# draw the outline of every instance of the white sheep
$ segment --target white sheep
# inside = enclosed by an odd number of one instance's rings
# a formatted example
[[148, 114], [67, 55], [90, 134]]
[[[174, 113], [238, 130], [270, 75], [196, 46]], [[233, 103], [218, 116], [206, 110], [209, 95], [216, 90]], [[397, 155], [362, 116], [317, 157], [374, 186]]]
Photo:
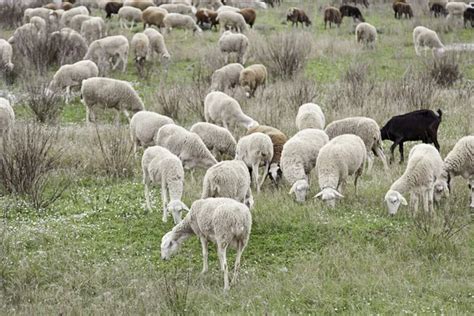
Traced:
[[227, 0], [226, 3], [227, 5], [239, 8], [252, 8], [267, 9], [267, 5], [265, 1], [259, 0]]
[[166, 148], [179, 157], [183, 164], [184, 168], [188, 169], [192, 169], [196, 167], [200, 167], [206, 169], [216, 164], [218, 162], [198, 135], [187, 130], [180, 126], [172, 124], [167, 124], [160, 128], [155, 136], [154, 140], [155, 144]]
[[167, 61], [171, 58], [170, 54], [167, 49], [164, 39], [163, 35], [162, 35], [156, 30], [152, 28], [146, 28], [143, 33], [149, 38], [150, 46], [150, 57], [152, 57], [156, 54], [166, 61]]
[[233, 199], [248, 206], [251, 209], [253, 205], [253, 198], [251, 190], [251, 181], [247, 166], [242, 160], [230, 160], [221, 162], [209, 168], [206, 173], [203, 180], [203, 191], [201, 197], [202, 199], [207, 198], [224, 197]]
[[102, 105], [107, 108], [114, 108], [116, 111], [115, 123], [118, 124], [120, 111], [123, 111], [125, 115], [129, 118], [128, 110], [134, 113], [145, 109], [143, 102], [135, 90], [128, 82], [114, 79], [98, 77], [94, 77], [84, 80], [82, 84], [81, 94], [83, 99], [82, 101], [86, 108], [86, 122], [95, 121], [95, 115], [93, 111], [93, 108], [98, 105]]
[[49, 19], [49, 16], [52, 11], [52, 10], [45, 8], [40, 7], [38, 8], [28, 8], [24, 11], [23, 18], [23, 23], [29, 23], [32, 17], [36, 16], [40, 17], [46, 21], [50, 20]]
[[324, 129], [325, 125], [325, 118], [324, 114], [318, 104], [310, 103], [305, 103], [299, 107], [295, 122], [297, 128], [300, 131], [307, 128]]
[[176, 13], [170, 13], [165, 16], [165, 17], [163, 21], [165, 28], [166, 32], [170, 32], [173, 28], [188, 30], [192, 30], [193, 32], [202, 33], [202, 29], [197, 25], [193, 18], [187, 15], [180, 14]]
[[433, 192], [436, 179], [440, 177], [443, 166], [443, 161], [438, 151], [434, 146], [426, 144], [418, 144], [411, 149], [406, 169], [402, 176], [392, 184], [385, 196], [385, 200], [388, 207], [389, 214], [393, 215], [397, 213], [400, 204], [404, 205], [408, 204], [402, 194], [409, 193], [410, 198], [414, 211], [417, 212], [419, 199], [421, 199], [423, 204], [423, 208], [425, 212], [433, 212]]
[[310, 173], [314, 169], [320, 149], [327, 143], [329, 142], [329, 138], [324, 131], [317, 129], [305, 129], [300, 131], [292, 137], [284, 144], [281, 156], [280, 165], [285, 180], [292, 186], [289, 192], [290, 195], [295, 193], [296, 201], [299, 202], [304, 202], [309, 188]]
[[135, 62], [137, 66], [142, 67], [147, 59], [150, 52], [150, 42], [148, 36], [143, 33], [137, 33], [132, 37], [131, 44], [131, 50], [135, 60]]
[[15, 122], [15, 114], [13, 109], [11, 105], [10, 106], [10, 101], [4, 98], [0, 97], [0, 138], [2, 141], [2, 143], [5, 138], [10, 138], [12, 129]]
[[[273, 144], [271, 139], [268, 135], [258, 132], [242, 137], [238, 142], [236, 148], [236, 154], [235, 159], [242, 160], [251, 170], [253, 181], [258, 194], [262, 185], [268, 174], [271, 161], [273, 157]], [[264, 165], [264, 171], [262, 176], [262, 180], [259, 184], [258, 180], [259, 174], [258, 169], [261, 163]]]
[[364, 141], [367, 151], [368, 167], [368, 171], [372, 170], [373, 160], [372, 153], [381, 159], [385, 170], [387, 171], [388, 167], [385, 156], [383, 151], [380, 128], [378, 124], [373, 119], [365, 117], [350, 117], [340, 120], [334, 121], [327, 126], [325, 130], [330, 139], [343, 134], [353, 134], [359, 136]]
[[83, 22], [81, 26], [81, 34], [86, 40], [89, 43], [107, 36], [106, 29], [106, 25], [104, 21], [101, 17], [91, 17], [91, 18]]
[[247, 37], [243, 34], [237, 34], [230, 31], [225, 31], [221, 36], [218, 42], [219, 49], [222, 53], [226, 54], [225, 59], [225, 63], [227, 64], [229, 59], [229, 55], [233, 53], [237, 53], [237, 61], [242, 64], [245, 63], [245, 55], [248, 49], [249, 45], [249, 41]]
[[239, 13], [226, 10], [218, 12], [218, 15], [216, 19], [219, 23], [222, 32], [223, 32], [229, 28], [229, 29], [234, 30], [240, 33], [245, 32], [248, 28], [244, 18], [240, 13]]
[[234, 6], [224, 5], [218, 8], [216, 12], [219, 13], [224, 11], [239, 12], [240, 10], [241, 9]]
[[229, 290], [228, 270], [226, 254], [228, 246], [235, 248], [237, 252], [235, 257], [234, 274], [231, 282], [234, 283], [237, 279], [240, 266], [241, 256], [248, 242], [252, 224], [252, 217], [249, 208], [243, 204], [231, 199], [225, 198], [209, 198], [195, 201], [192, 205], [190, 211], [183, 220], [169, 232], [163, 236], [161, 244], [161, 258], [167, 260], [178, 251], [183, 242], [194, 234], [200, 239], [202, 248], [203, 260], [203, 273], [208, 272], [208, 241], [216, 243], [220, 267], [224, 274], [224, 291]]
[[413, 31], [413, 39], [415, 50], [417, 56], [421, 56], [421, 50], [423, 49], [425, 52], [426, 57], [426, 51], [431, 49], [434, 56], [439, 56], [444, 50], [445, 46], [441, 42], [436, 32], [427, 28], [422, 26], [417, 26]]
[[124, 7], [128, 6], [132, 7], [137, 8], [142, 11], [148, 8], [148, 7], [155, 6], [154, 1], [152, 0], [125, 0], [124, 3]]
[[12, 60], [13, 50], [11, 44], [7, 41], [3, 39], [0, 39], [0, 71], [1, 71], [5, 70], [11, 72], [14, 67], [14, 63], [13, 65]]
[[196, 13], [196, 9], [194, 6], [178, 3], [180, 4], [175, 4], [169, 3], [171, 4], [164, 4], [160, 5], [160, 8], [164, 9], [170, 13], [174, 13], [186, 15], [192, 15]]
[[247, 129], [254, 127], [259, 125], [257, 121], [244, 114], [238, 102], [223, 92], [215, 91], [209, 93], [206, 97], [204, 103], [204, 113], [206, 122], [217, 124], [222, 126], [231, 131], [235, 130], [237, 124], [238, 124]]
[[49, 85], [48, 89], [52, 92], [57, 93], [65, 89], [65, 93], [66, 103], [68, 104], [70, 100], [71, 94], [71, 88], [79, 87], [80, 89], [83, 80], [94, 77], [98, 77], [99, 71], [97, 65], [93, 62], [89, 60], [84, 60], [73, 64], [69, 64], [61, 66], [58, 71], [54, 75], [52, 80]]
[[87, 14], [80, 14], [73, 16], [69, 24], [69, 27], [78, 32], [81, 32], [82, 23], [92, 18], [92, 17]]
[[130, 30], [134, 27], [135, 23], [143, 22], [142, 21], [142, 11], [139, 9], [134, 7], [128, 6], [123, 6], [123, 7], [119, 9], [118, 14], [121, 28], [128, 28], [127, 23], [130, 22]]
[[15, 46], [14, 50], [21, 54], [25, 55], [37, 50], [38, 45], [43, 41], [45, 41], [47, 34], [46, 23], [42, 17], [34, 16], [30, 19], [30, 23], [27, 23], [19, 27], [14, 31], [13, 35], [9, 38], [8, 43]]
[[76, 15], [82, 14], [85, 15], [89, 15], [89, 10], [84, 6], [79, 6], [77, 7], [76, 7], [64, 12], [61, 16], [61, 25], [64, 27], [68, 27], [71, 22], [72, 18]]
[[237, 63], [233, 63], [226, 65], [219, 69], [215, 70], [211, 78], [211, 91], [220, 91], [225, 92], [226, 89], [231, 89], [237, 86], [239, 83], [240, 72], [245, 68], [241, 64]]
[[88, 48], [86, 40], [77, 32], [69, 28], [62, 28], [61, 30], [51, 33], [51, 38], [53, 45], [58, 48], [58, 58], [61, 65], [74, 63], [83, 59], [87, 52]]
[[170, 118], [166, 116], [153, 112], [149, 111], [139, 111], [131, 118], [130, 125], [130, 134], [134, 145], [133, 150], [136, 155], [138, 145], [145, 148], [154, 145], [154, 137], [155, 135], [161, 127], [167, 124], [174, 124], [174, 121]]
[[[146, 203], [148, 210], [152, 210], [150, 199], [150, 184], [155, 185], [159, 185], [161, 189], [163, 212], [162, 222], [167, 222], [168, 212], [171, 212], [175, 225], [181, 221], [181, 210], [189, 210], [185, 204], [181, 201], [183, 193], [184, 181], [184, 172], [182, 164], [179, 158], [167, 149], [159, 146], [153, 146], [145, 149], [142, 159], [142, 164], [143, 180]], [[169, 194], [169, 203], [168, 201]]]
[[453, 23], [460, 22], [463, 20], [463, 15], [467, 8], [471, 7], [467, 4], [463, 2], [456, 2], [452, 1], [454, 2], [448, 2], [445, 7], [445, 8], [448, 13], [446, 19], [448, 23], [448, 25], [452, 25]]
[[354, 184], [357, 195], [357, 182], [363, 171], [367, 153], [363, 140], [358, 136], [351, 134], [343, 134], [332, 139], [320, 149], [316, 164], [316, 168], [318, 176], [318, 180], [321, 191], [314, 198], [320, 198], [324, 201], [331, 207], [335, 206], [336, 199], [343, 198], [342, 194], [346, 184], [347, 176], [354, 175]]
[[224, 128], [211, 123], [203, 122], [198, 122], [191, 127], [190, 131], [197, 134], [201, 138], [208, 149], [213, 153], [215, 157], [221, 156], [225, 154], [233, 158], [235, 156], [236, 144], [236, 140], [228, 130]]
[[355, 31], [357, 44], [358, 43], [362, 43], [365, 47], [368, 47], [374, 49], [375, 47], [375, 43], [377, 39], [377, 31], [375, 27], [369, 23], [363, 22], [364, 23], [359, 23], [356, 27]]
[[129, 48], [129, 43], [126, 37], [122, 35], [117, 35], [115, 36], [110, 36], [97, 40], [93, 41], [90, 45], [84, 59], [88, 59], [94, 61], [99, 67], [99, 69], [108, 68], [113, 59], [116, 59], [116, 61], [112, 68], [114, 70], [122, 63], [122, 72], [125, 72], [127, 64]]

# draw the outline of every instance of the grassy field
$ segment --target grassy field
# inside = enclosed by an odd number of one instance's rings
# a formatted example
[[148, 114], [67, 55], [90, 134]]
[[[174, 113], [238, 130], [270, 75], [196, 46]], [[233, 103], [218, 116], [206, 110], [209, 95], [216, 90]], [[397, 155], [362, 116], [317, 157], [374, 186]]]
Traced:
[[[78, 96], [70, 105], [60, 104], [61, 110], [55, 122], [38, 126], [29, 123], [36, 120], [25, 97], [16, 104], [17, 134], [37, 144], [50, 134], [51, 154], [57, 158], [45, 178], [43, 201], [57, 190], [65, 189], [56, 201], [43, 207], [34, 207], [35, 196], [10, 193], [0, 184], [0, 315], [98, 314], [276, 314], [474, 314], [474, 241], [468, 189], [464, 179], [454, 178], [452, 195], [437, 210], [433, 218], [413, 214], [405, 207], [394, 217], [388, 217], [383, 198], [392, 182], [402, 174], [406, 165], [392, 164], [387, 175], [377, 159], [372, 173], [362, 175], [357, 197], [351, 184], [334, 210], [312, 198], [319, 190], [314, 173], [308, 200], [303, 205], [293, 202], [287, 183], [277, 189], [267, 182], [259, 195], [254, 194], [253, 225], [249, 243], [243, 255], [240, 281], [225, 294], [214, 245], [210, 247], [210, 272], [200, 275], [202, 261], [200, 243], [196, 238], [189, 239], [175, 258], [165, 262], [160, 259], [160, 238], [173, 227], [171, 221], [162, 223], [159, 188], [154, 190], [155, 212], [146, 212], [139, 159], [133, 157], [125, 118], [121, 127], [112, 126], [112, 114], [100, 110], [97, 125], [89, 127], [84, 123], [85, 110]], [[375, 50], [364, 50], [355, 43], [352, 20], [345, 18], [341, 27], [324, 30], [322, 19], [322, 3], [299, 1], [298, 6], [305, 8], [313, 20], [312, 28], [293, 30], [282, 22], [290, 3], [259, 13], [255, 29], [248, 33], [251, 44], [247, 64], [264, 62], [270, 70], [270, 83], [249, 101], [240, 90], [231, 91], [244, 110], [261, 123], [278, 127], [290, 136], [295, 133], [294, 119], [299, 104], [312, 101], [321, 105], [328, 121], [354, 115], [370, 116], [382, 125], [393, 115], [420, 108], [442, 109], [444, 114], [439, 133], [442, 156], [446, 155], [460, 137], [474, 133], [474, 56], [468, 54], [452, 57], [451, 62], [457, 65], [463, 78], [448, 86], [441, 86], [432, 80], [432, 57], [420, 58], [415, 55], [411, 32], [414, 26], [423, 25], [437, 30], [444, 44], [473, 42], [474, 29], [459, 28], [445, 33], [444, 21], [431, 18], [416, 5], [414, 20], [394, 20], [390, 3], [377, 2], [362, 11], [367, 21], [382, 30]], [[108, 76], [132, 82], [148, 108], [168, 115], [187, 128], [201, 119], [203, 98], [207, 93], [210, 73], [222, 65], [223, 59], [215, 48], [219, 33], [206, 31], [200, 38], [175, 30], [165, 38], [173, 59], [167, 72], [156, 62], [147, 78], [139, 78], [130, 55], [127, 73], [113, 72]], [[297, 50], [310, 48], [301, 69], [292, 78], [285, 78], [264, 52], [278, 37], [294, 44]], [[197, 170], [193, 176], [186, 174], [184, 201], [188, 206], [200, 196], [204, 170]], [[21, 76], [12, 84], [1, 88], [21, 96], [28, 85], [50, 80], [59, 65], [51, 65], [46, 75], [25, 80]], [[141, 26], [131, 32], [119, 30], [117, 20], [109, 22], [109, 34], [123, 33], [130, 38]], [[0, 34], [3, 39], [12, 34], [12, 29], [2, 29]], [[235, 254], [230, 251], [230, 267]], [[406, 157], [411, 146], [405, 146]]]

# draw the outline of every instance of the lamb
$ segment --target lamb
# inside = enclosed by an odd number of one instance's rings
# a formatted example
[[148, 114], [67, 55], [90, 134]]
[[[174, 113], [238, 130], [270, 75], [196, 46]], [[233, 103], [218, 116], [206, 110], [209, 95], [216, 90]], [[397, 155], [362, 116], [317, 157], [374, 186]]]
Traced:
[[203, 122], [199, 122], [190, 127], [190, 132], [196, 133], [202, 140], [208, 149], [212, 152], [215, 157], [225, 155], [227, 155], [233, 158], [235, 156], [236, 144], [236, 140], [228, 130], [224, 128], [210, 123]]
[[325, 125], [325, 118], [324, 114], [321, 109], [317, 104], [311, 103], [307, 103], [300, 106], [297, 114], [295, 123], [299, 131], [308, 128], [320, 129], [324, 129]]
[[218, 13], [217, 20], [219, 23], [221, 30], [222, 31], [226, 31], [229, 27], [230, 29], [240, 33], [244, 32], [247, 30], [247, 26], [246, 22], [244, 18], [240, 13], [229, 11], [222, 11]]
[[49, 85], [48, 89], [54, 93], [58, 93], [59, 91], [66, 90], [65, 98], [68, 105], [70, 100], [71, 94], [71, 88], [79, 87], [80, 89], [83, 80], [94, 77], [98, 77], [99, 71], [97, 65], [93, 62], [89, 60], [84, 60], [71, 64], [67, 64], [60, 67], [53, 77], [53, 78]]
[[106, 26], [104, 20], [100, 17], [93, 17], [83, 22], [81, 28], [81, 34], [86, 40], [89, 43], [102, 38], [106, 36]]
[[241, 71], [245, 68], [241, 64], [237, 63], [232, 63], [215, 70], [211, 78], [211, 91], [220, 91], [225, 92], [226, 89], [231, 89], [238, 85]]
[[361, 22], [365, 22], [365, 21], [360, 10], [357, 7], [348, 5], [342, 5], [339, 9], [339, 10], [341, 13], [341, 20], [344, 16], [351, 17], [352, 17], [354, 21], [358, 20]]
[[202, 33], [202, 30], [190, 16], [176, 13], [170, 13], [165, 16], [165, 17], [163, 21], [165, 28], [167, 32], [170, 32], [172, 28], [175, 28], [187, 30], [192, 30], [194, 35], [195, 32], [200, 33]]
[[442, 111], [438, 108], [437, 115], [431, 110], [423, 109], [392, 117], [381, 129], [381, 134], [382, 140], [390, 140], [394, 142], [390, 148], [391, 154], [390, 162], [393, 162], [394, 158], [394, 151], [397, 146], [399, 146], [400, 156], [400, 163], [403, 163], [404, 159], [403, 148], [403, 143], [407, 141], [423, 141], [423, 143], [433, 143], [436, 148], [440, 151], [440, 147], [437, 138], [438, 129], [442, 119]]
[[142, 11], [139, 9], [134, 7], [128, 6], [122, 6], [124, 7], [120, 8], [118, 14], [121, 28], [127, 28], [127, 22], [131, 22], [130, 26], [130, 30], [134, 27], [135, 23], [139, 24], [138, 23], [142, 22]]
[[417, 26], [413, 31], [413, 39], [415, 50], [417, 56], [421, 56], [421, 49], [425, 50], [425, 56], [427, 50], [431, 49], [433, 54], [436, 55], [443, 51], [445, 47], [441, 42], [436, 32], [422, 26]]
[[464, 27], [466, 27], [468, 22], [470, 22], [471, 27], [473, 27], [474, 29], [474, 7], [470, 7], [465, 10], [463, 14], [464, 23]]
[[243, 113], [239, 103], [233, 98], [222, 92], [216, 91], [209, 93], [206, 97], [204, 103], [204, 113], [206, 122], [218, 124], [228, 129], [234, 130], [237, 124], [242, 126], [247, 129], [254, 127], [259, 125], [258, 122]]
[[129, 43], [126, 37], [122, 35], [117, 35], [115, 36], [109, 36], [102, 39], [96, 40], [91, 43], [85, 56], [84, 59], [88, 59], [94, 61], [98, 65], [100, 70], [105, 65], [108, 67], [114, 57], [116, 61], [112, 68], [114, 71], [122, 63], [122, 72], [125, 72], [127, 64], [129, 47]]
[[[6, 139], [10, 138], [12, 129], [15, 122], [15, 114], [9, 100], [0, 97], [0, 139], [2, 142]], [[2, 144], [1, 142], [0, 145]]]
[[188, 131], [184, 128], [180, 126], [172, 124], [167, 124], [160, 128], [154, 138], [155, 144], [166, 148], [179, 157], [183, 164], [184, 168], [188, 169], [192, 169], [196, 167], [200, 167], [206, 169], [216, 164], [217, 160], [207, 148], [201, 138], [196, 134]]
[[131, 44], [131, 48], [137, 68], [138, 69], [140, 74], [147, 59], [148, 59], [148, 55], [150, 51], [150, 43], [149, 39], [147, 35], [143, 33], [137, 33], [132, 37]]
[[243, 16], [245, 21], [252, 29], [256, 19], [256, 11], [252, 8], [243, 8], [237, 13], [239, 13]]
[[[242, 137], [237, 143], [235, 159], [244, 161], [247, 166], [251, 170], [253, 181], [259, 194], [260, 189], [269, 172], [270, 163], [273, 157], [273, 145], [270, 137], [265, 134], [257, 132]], [[263, 163], [265, 167], [261, 183], [258, 182], [258, 175], [259, 177], [258, 169], [261, 163]]]
[[394, 15], [396, 19], [401, 19], [403, 15], [407, 18], [409, 19], [413, 17], [413, 11], [410, 4], [401, 2], [395, 2], [392, 6], [392, 7], [394, 11]]
[[144, 105], [141, 99], [133, 88], [128, 82], [114, 79], [97, 77], [93, 77], [85, 80], [82, 83], [81, 95], [83, 99], [82, 101], [86, 108], [86, 122], [95, 121], [95, 116], [93, 110], [94, 106], [98, 105], [102, 105], [107, 108], [113, 108], [117, 110], [115, 120], [118, 125], [119, 121], [119, 111], [123, 111], [128, 119], [129, 115], [127, 111], [131, 111], [134, 113], [144, 110]]
[[150, 7], [148, 8], [142, 12], [142, 20], [144, 24], [144, 28], [154, 25], [160, 29], [165, 27], [163, 21], [168, 12], [160, 7]]
[[432, 145], [424, 144], [419, 144], [414, 146], [410, 152], [407, 167], [405, 171], [401, 177], [393, 183], [384, 198], [387, 204], [390, 215], [395, 215], [401, 203], [403, 206], [408, 204], [402, 194], [410, 193], [410, 197], [415, 213], [418, 209], [418, 200], [421, 199], [423, 203], [423, 208], [425, 212], [433, 212], [433, 194], [434, 184], [437, 178], [439, 178], [443, 167], [443, 162], [439, 153]]
[[150, 57], [152, 57], [156, 54], [157, 54], [163, 59], [166, 61], [170, 59], [170, 54], [167, 49], [166, 45], [164, 41], [164, 37], [159, 32], [152, 28], [146, 28], [143, 33], [149, 38], [150, 46]]
[[13, 50], [11, 44], [7, 41], [3, 39], [0, 39], [0, 72], [2, 72], [6, 70], [7, 72], [11, 72], [14, 67], [14, 63], [13, 65], [12, 60]]
[[373, 49], [375, 48], [375, 43], [377, 39], [377, 32], [376, 28], [372, 25], [364, 22], [365, 23], [359, 23], [356, 28], [355, 32], [356, 34], [356, 40], [359, 44], [360, 43], [362, 42], [365, 47], [369, 47]]
[[342, 21], [342, 18], [341, 13], [337, 8], [333, 7], [327, 7], [324, 11], [324, 20], [325, 30], [327, 26], [328, 21], [329, 23], [329, 27], [331, 28], [332, 23], [336, 24], [337, 26], [338, 27], [339, 27]]
[[80, 14], [73, 16], [69, 24], [69, 27], [78, 32], [81, 32], [82, 23], [92, 18], [91, 16], [84, 14]]
[[68, 27], [72, 19], [75, 15], [83, 14], [84, 15], [89, 15], [89, 10], [84, 6], [77, 6], [79, 7], [75, 7], [69, 10], [64, 12], [61, 17], [61, 25], [64, 27]]
[[292, 7], [288, 9], [286, 19], [287, 21], [291, 21], [294, 28], [295, 24], [297, 28], [299, 22], [300, 24], [301, 22], [302, 28], [305, 24], [308, 28], [312, 23], [306, 14], [304, 10], [294, 7]]
[[273, 146], [273, 155], [272, 159], [270, 163], [269, 170], [268, 174], [275, 185], [279, 185], [278, 184], [281, 178], [282, 173], [280, 165], [281, 157], [282, 150], [284, 145], [288, 139], [284, 133], [277, 129], [270, 126], [261, 125], [248, 129], [247, 134], [248, 135], [259, 132], [265, 134], [269, 136], [272, 142]]
[[159, 6], [161, 7], [160, 8], [167, 10], [169, 13], [173, 13], [185, 15], [194, 15], [196, 12], [196, 8], [193, 6], [188, 5], [184, 4], [163, 4]]
[[123, 3], [119, 2], [107, 2], [106, 6], [105, 4], [106, 19], [110, 19], [111, 18], [113, 14], [118, 14], [119, 10], [123, 7]]
[[265, 66], [261, 64], [255, 64], [245, 68], [245, 69], [241, 71], [239, 78], [239, 82], [241, 87], [245, 90], [247, 97], [254, 97], [256, 89], [260, 86], [265, 86], [267, 78], [267, 71]]
[[219, 197], [230, 198], [244, 204], [251, 209], [253, 205], [253, 198], [251, 190], [251, 181], [246, 164], [242, 161], [238, 160], [232, 160], [230, 161], [223, 161], [209, 168], [206, 173], [203, 180], [203, 190], [201, 198], [214, 198]]
[[167, 260], [178, 251], [183, 242], [194, 234], [200, 239], [202, 248], [203, 258], [203, 273], [208, 272], [208, 242], [211, 241], [217, 244], [217, 249], [220, 267], [224, 274], [224, 291], [229, 290], [228, 270], [226, 254], [228, 245], [236, 249], [237, 253], [235, 259], [234, 274], [231, 282], [235, 283], [239, 274], [241, 256], [248, 242], [250, 234], [252, 222], [251, 214], [247, 206], [234, 200], [226, 198], [209, 198], [195, 201], [192, 205], [190, 211], [183, 220], [169, 232], [163, 236], [161, 244], [161, 258]]
[[[167, 223], [168, 212], [171, 212], [175, 224], [181, 223], [181, 210], [189, 211], [188, 207], [182, 202], [182, 198], [184, 183], [184, 172], [182, 164], [179, 158], [167, 149], [159, 146], [154, 146], [146, 149], [143, 155], [141, 164], [142, 166], [143, 180], [146, 203], [148, 210], [151, 211], [150, 194], [149, 188], [150, 184], [161, 186], [163, 213], [162, 221]], [[169, 203], [168, 201], [169, 194]]]
[[217, 20], [217, 12], [211, 10], [205, 9], [198, 9], [195, 15], [197, 22], [197, 24], [202, 28], [206, 27], [204, 26], [209, 24], [211, 31], [213, 27], [217, 30], [218, 21]]
[[136, 155], [137, 151], [137, 147], [141, 146], [145, 148], [154, 145], [154, 137], [158, 131], [161, 127], [167, 124], [174, 124], [174, 121], [170, 118], [164, 115], [149, 111], [139, 111], [131, 118], [130, 125], [130, 134], [132, 141], [133, 145], [133, 150]]
[[245, 55], [249, 46], [249, 41], [247, 37], [243, 34], [236, 34], [229, 31], [225, 31], [221, 36], [218, 42], [219, 48], [221, 52], [226, 54], [225, 61], [226, 65], [228, 62], [230, 54], [235, 53], [237, 54], [237, 62], [242, 64], [245, 63]]
[[146, 9], [151, 6], [155, 6], [155, 5], [152, 0], [125, 0], [124, 3], [124, 7], [127, 6], [133, 7], [138, 9], [142, 11]]
[[320, 150], [325, 144], [329, 142], [329, 138], [324, 131], [317, 129], [305, 129], [298, 132], [284, 144], [281, 156], [280, 165], [284, 179], [292, 186], [288, 194], [295, 194], [296, 201], [301, 203], [305, 201], [306, 196], [309, 189], [309, 184], [310, 174], [316, 165], [317, 158]]
[[335, 137], [320, 149], [319, 154], [317, 158], [316, 167], [318, 175], [318, 180], [321, 191], [314, 198], [319, 198], [326, 202], [328, 206], [335, 207], [336, 199], [343, 198], [342, 194], [345, 188], [347, 176], [354, 175], [354, 184], [357, 195], [357, 182], [363, 171], [365, 162], [367, 159], [367, 151], [364, 142], [359, 136], [351, 134], [344, 134]]
[[53, 45], [58, 48], [58, 60], [61, 65], [67, 64], [71, 64], [80, 61], [86, 55], [88, 48], [87, 42], [79, 33], [69, 28], [64, 28], [58, 31], [51, 33], [51, 40]]
[[440, 16], [446, 16], [448, 13], [445, 8], [445, 6], [446, 4], [443, 5], [438, 3], [435, 3], [430, 6], [430, 11], [436, 18]]

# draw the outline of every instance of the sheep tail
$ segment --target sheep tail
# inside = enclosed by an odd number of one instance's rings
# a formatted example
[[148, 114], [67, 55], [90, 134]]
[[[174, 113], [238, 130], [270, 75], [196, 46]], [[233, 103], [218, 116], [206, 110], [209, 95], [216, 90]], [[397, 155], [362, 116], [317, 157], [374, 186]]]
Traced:
[[439, 116], [440, 122], [442, 118], [442, 113], [441, 109], [438, 109], [437, 112]]

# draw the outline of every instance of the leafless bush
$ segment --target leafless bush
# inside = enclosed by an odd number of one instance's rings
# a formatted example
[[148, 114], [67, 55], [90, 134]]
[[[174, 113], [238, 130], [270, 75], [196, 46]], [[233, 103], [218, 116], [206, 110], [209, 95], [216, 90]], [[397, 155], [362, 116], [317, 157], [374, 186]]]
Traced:
[[263, 64], [268, 68], [269, 72], [272, 77], [280, 77], [286, 79], [294, 77], [299, 72], [303, 69], [306, 64], [308, 56], [311, 52], [311, 38], [308, 33], [298, 32], [281, 32], [265, 38], [266, 39], [260, 38], [254, 42], [253, 53], [255, 60]]
[[21, 1], [15, 0], [3, 0], [0, 4], [0, 28], [13, 29], [17, 27], [22, 24], [24, 9], [21, 4]]
[[154, 97], [158, 112], [169, 117], [173, 118], [174, 120], [178, 120], [181, 106], [182, 106], [183, 98], [182, 100], [183, 87], [173, 86], [161, 86], [156, 92]]
[[204, 121], [204, 101], [206, 96], [209, 91], [209, 87], [211, 83], [211, 73], [205, 69], [202, 62], [199, 62], [193, 67], [192, 80], [191, 84], [186, 88], [183, 94], [184, 100], [184, 106], [187, 113], [186, 115], [187, 117], [192, 116], [197, 117], [199, 120]]
[[449, 87], [459, 80], [463, 78], [458, 64], [454, 56], [445, 56], [445, 57], [434, 59], [433, 62], [426, 65], [428, 73], [434, 82], [441, 86], [445, 87]]
[[161, 286], [163, 294], [164, 306], [166, 307], [165, 314], [170, 313], [173, 315], [187, 315], [191, 313], [189, 309], [191, 305], [189, 301], [189, 290], [191, 282], [191, 277], [189, 271], [187, 271], [186, 279], [184, 281], [180, 281], [180, 277], [177, 270], [176, 266], [173, 272], [164, 272], [164, 279]]
[[408, 110], [412, 110], [425, 108], [429, 108], [432, 104], [436, 97], [438, 88], [436, 86], [433, 80], [429, 77], [419, 72], [416, 72], [409, 68], [405, 75], [396, 88], [397, 94], [394, 96], [399, 98], [398, 102], [401, 104], [405, 104]]
[[59, 129], [51, 130], [36, 123], [30, 123], [25, 125], [17, 124], [14, 129], [11, 138], [3, 142], [2, 152], [0, 156], [0, 178], [2, 191], [8, 194], [15, 194], [27, 197], [35, 209], [42, 209], [46, 208], [60, 198], [66, 189], [69, 182], [67, 180], [53, 181], [53, 175], [58, 169], [63, 152], [63, 148], [57, 146], [57, 142]]
[[63, 108], [60, 98], [56, 93], [48, 89], [48, 83], [40, 79], [38, 80], [32, 80], [30, 77], [30, 80], [25, 79], [24, 88], [26, 95], [26, 104], [35, 116], [38, 122], [45, 123], [57, 123], [58, 120]]

